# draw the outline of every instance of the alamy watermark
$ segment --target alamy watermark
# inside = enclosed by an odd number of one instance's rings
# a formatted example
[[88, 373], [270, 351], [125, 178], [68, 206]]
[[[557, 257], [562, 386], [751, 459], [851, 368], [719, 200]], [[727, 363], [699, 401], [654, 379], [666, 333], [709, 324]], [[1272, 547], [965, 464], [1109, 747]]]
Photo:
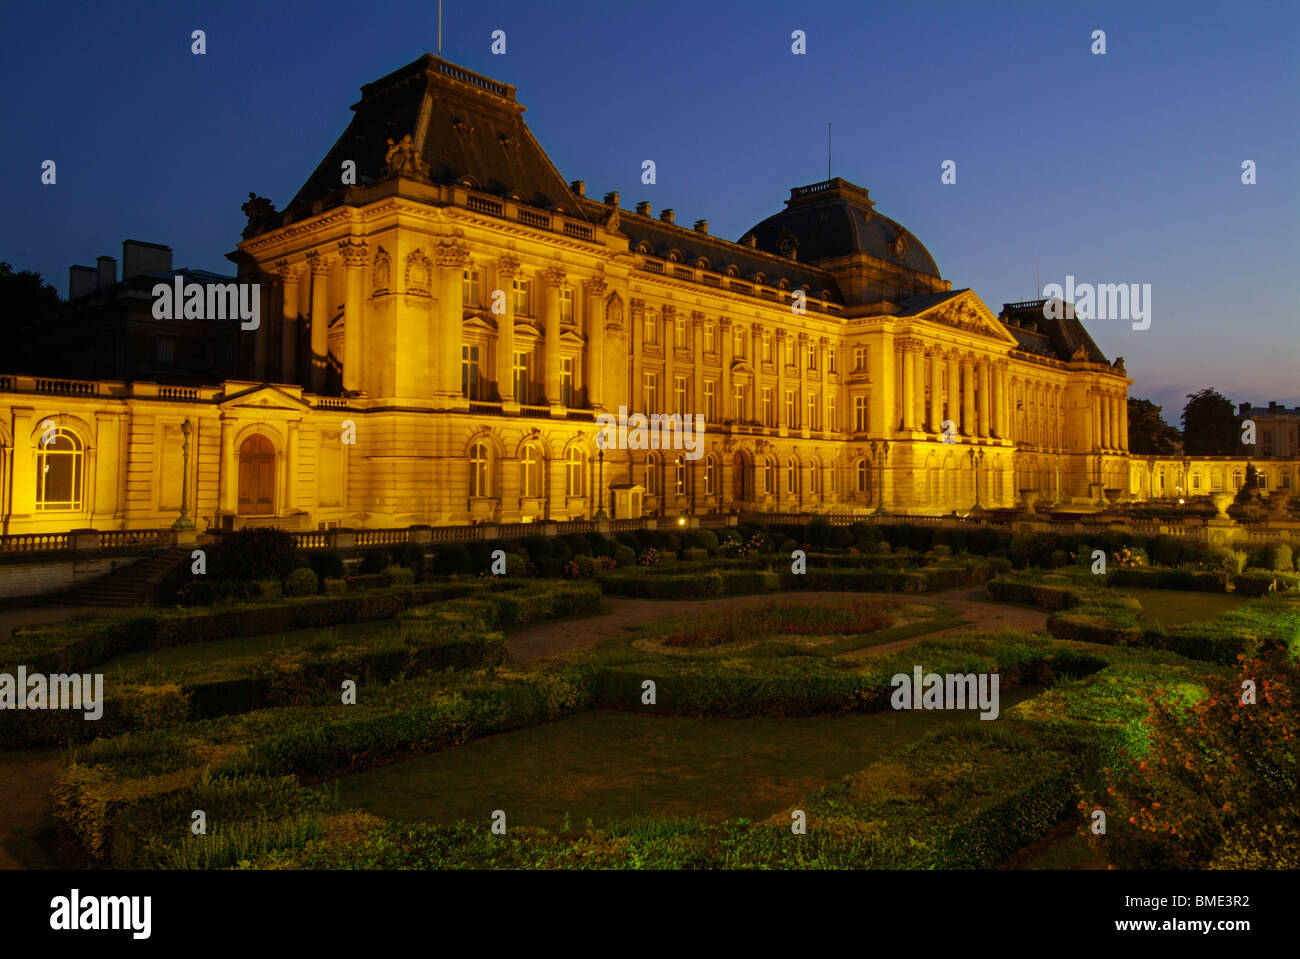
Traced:
[[611, 449], [643, 450], [648, 449], [683, 449], [687, 460], [698, 460], [703, 454], [703, 437], [705, 430], [705, 417], [701, 414], [652, 414], [648, 417], [640, 413], [628, 414], [626, 406], [620, 406], [617, 414], [603, 413], [597, 415], [596, 422], [602, 427], [595, 441], [602, 450]]
[[1134, 330], [1147, 330], [1151, 322], [1151, 284], [1076, 284], [1074, 275], [1067, 275], [1065, 287], [1051, 282], [1043, 288], [1043, 314], [1045, 319], [1077, 319], [1130, 320]]
[[151, 290], [154, 300], [152, 315], [157, 320], [196, 319], [219, 320], [240, 319], [243, 331], [257, 330], [260, 323], [260, 285], [256, 283], [186, 283], [181, 275], [176, 275], [172, 284], [158, 282]]
[[16, 677], [8, 673], [0, 673], [0, 709], [33, 710], [58, 709], [80, 709], [85, 711], [85, 720], [99, 720], [103, 713], [103, 674], [56, 674], [48, 676], [38, 673], [28, 674], [25, 666], [19, 666]]
[[995, 720], [999, 714], [999, 691], [1000, 677], [998, 673], [937, 674], [924, 672], [922, 666], [916, 665], [912, 675], [901, 673], [892, 676], [891, 685], [896, 688], [891, 696], [891, 706], [896, 710], [935, 710], [980, 709], [980, 720]]

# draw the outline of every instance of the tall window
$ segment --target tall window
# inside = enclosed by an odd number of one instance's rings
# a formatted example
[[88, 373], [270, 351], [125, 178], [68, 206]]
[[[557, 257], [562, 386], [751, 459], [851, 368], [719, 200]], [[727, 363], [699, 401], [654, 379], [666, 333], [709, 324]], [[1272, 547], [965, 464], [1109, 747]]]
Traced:
[[816, 344], [809, 342], [807, 349], [807, 369], [814, 372], [817, 368], [817, 348]]
[[657, 412], [659, 412], [657, 393], [657, 374], [651, 373], [645, 373], [643, 387], [644, 410], [647, 414]]
[[766, 386], [762, 388], [762, 420], [764, 425], [770, 427], [774, 425], [773, 418], [774, 414], [772, 388]]
[[795, 392], [791, 389], [787, 389], [785, 396], [785, 407], [786, 425], [791, 428], [797, 428], [796, 417]]
[[647, 310], [644, 315], [644, 342], [649, 345], [654, 345], [658, 343], [658, 319], [657, 315]]
[[796, 459], [792, 457], [787, 461], [787, 493], [796, 494], [800, 491], [800, 474], [799, 465]]
[[523, 317], [532, 317], [532, 281], [516, 276], [512, 281], [512, 288], [514, 304], [514, 314]]
[[776, 465], [774, 459], [769, 458], [764, 461], [763, 475], [764, 477], [764, 493], [770, 495], [776, 492], [775, 486], [776, 478]]
[[687, 377], [683, 376], [675, 376], [674, 381], [674, 409], [670, 412], [682, 413], [686, 413]]
[[479, 347], [464, 345], [462, 349], [462, 396], [474, 400], [480, 399], [479, 363]]
[[529, 370], [529, 354], [525, 352], [515, 352], [512, 371], [513, 379], [513, 394], [517, 402], [525, 404], [529, 403], [529, 385], [530, 381]]
[[573, 288], [564, 287], [559, 290], [559, 302], [560, 320], [562, 325], [569, 326], [573, 324], [574, 320]]
[[675, 491], [678, 495], [685, 495], [686, 491], [686, 461], [683, 455], [679, 455], [675, 458], [674, 465], [674, 475], [675, 479], [674, 483]]
[[48, 444], [38, 439], [36, 489], [36, 510], [64, 511], [79, 510], [82, 506], [83, 473], [84, 457], [82, 443], [73, 433], [59, 429]]
[[715, 381], [711, 380], [706, 380], [704, 384], [704, 394], [705, 414], [706, 422], [716, 422]]
[[657, 454], [651, 453], [647, 455], [644, 486], [647, 496], [656, 496], [660, 494], [660, 463]]
[[564, 406], [571, 408], [574, 404], [574, 386], [573, 357], [562, 357], [561, 362], [561, 401]]
[[534, 447], [530, 446], [525, 448], [523, 457], [521, 461], [521, 496], [528, 498], [541, 497], [543, 462], [540, 452]]
[[736, 383], [733, 386], [733, 401], [734, 419], [738, 422], [745, 420], [746, 392], [746, 388], [744, 384]]
[[585, 456], [581, 449], [574, 447], [568, 453], [566, 468], [566, 494], [570, 497], [579, 497], [584, 496]]
[[859, 395], [854, 397], [854, 428], [855, 432], [867, 432], [869, 416], [868, 397], [864, 395]]
[[715, 324], [711, 323], [704, 323], [704, 352], [709, 353], [716, 353], [716, 337]]
[[715, 458], [711, 455], [706, 458], [705, 467], [705, 481], [706, 495], [712, 496], [716, 495], [717, 467]]
[[462, 279], [462, 305], [475, 307], [479, 306], [480, 274], [476, 268], [471, 267], [463, 270]]
[[[1240, 490], [1243, 482], [1243, 473], [1239, 470], [1234, 470], [1232, 474], [1232, 483], [1234, 491]], [[1161, 476], [1161, 489], [1164, 490], [1163, 475], [1163, 470]]]
[[826, 416], [824, 423], [824, 428], [828, 430], [836, 430], [838, 426], [836, 411], [836, 396], [833, 394], [827, 394], [825, 406]]
[[1261, 470], [1257, 472], [1257, 485], [1260, 490], [1268, 490], [1269, 486], [1269, 480], [1268, 475], [1263, 471]]
[[836, 349], [833, 348], [828, 350], [828, 373], [835, 374], [836, 372]]
[[869, 491], [869, 468], [867, 459], [860, 459], [857, 464], [856, 472], [857, 482], [857, 492], [864, 494]]
[[765, 362], [773, 362], [773, 352], [772, 337], [770, 332], [765, 331], [762, 335], [762, 360]]
[[680, 312], [675, 316], [674, 329], [674, 347], [677, 349], [687, 349], [688, 345], [687, 324], [688, 320], [685, 314]]
[[490, 495], [489, 488], [489, 458], [487, 446], [481, 443], [477, 443], [472, 446], [470, 453], [470, 497], [486, 497]]
[[745, 329], [742, 325], [738, 324], [733, 327], [733, 356], [736, 358], [743, 358], [746, 354], [746, 333]]
[[793, 366], [795, 362], [795, 340], [793, 336], [787, 336], [785, 340], [785, 354], [784, 361], [787, 366]]
[[807, 427], [811, 430], [818, 430], [819, 426], [817, 418], [818, 410], [817, 394], [813, 393], [809, 393], [807, 397], [808, 413]]
[[820, 495], [822, 491], [822, 470], [820, 464], [814, 462], [810, 467], [810, 492], [815, 495]]
[[853, 372], [863, 373], [867, 372], [868, 366], [868, 351], [866, 346], [856, 346], [853, 350]]

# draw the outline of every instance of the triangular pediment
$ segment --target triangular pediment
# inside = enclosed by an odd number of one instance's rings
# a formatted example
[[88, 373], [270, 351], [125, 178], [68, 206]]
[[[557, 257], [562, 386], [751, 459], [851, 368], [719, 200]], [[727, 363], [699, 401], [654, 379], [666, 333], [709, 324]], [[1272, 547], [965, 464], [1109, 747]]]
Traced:
[[559, 338], [561, 344], [577, 348], [582, 347], [585, 343], [585, 339], [573, 329], [565, 329], [561, 334]]
[[297, 412], [310, 410], [311, 406], [299, 396], [294, 396], [274, 384], [233, 383], [227, 382], [225, 386], [225, 395], [218, 405], [221, 409], [252, 407], [260, 409], [276, 409], [289, 410]]
[[938, 324], [990, 339], [1007, 346], [1017, 346], [1018, 342], [1005, 327], [995, 314], [971, 291], [967, 290], [917, 312], [915, 318]]

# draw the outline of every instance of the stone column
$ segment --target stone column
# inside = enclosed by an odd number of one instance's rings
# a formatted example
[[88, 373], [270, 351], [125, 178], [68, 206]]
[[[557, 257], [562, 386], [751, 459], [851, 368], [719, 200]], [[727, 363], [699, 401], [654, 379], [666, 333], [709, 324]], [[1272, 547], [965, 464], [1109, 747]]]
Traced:
[[313, 251], [308, 254], [311, 277], [311, 325], [310, 338], [311, 358], [310, 390], [321, 394], [325, 388], [328, 352], [328, 324], [329, 320], [328, 283], [330, 267], [329, 260]]
[[1111, 447], [1116, 450], [1121, 449], [1121, 418], [1122, 408], [1121, 401], [1118, 395], [1112, 393], [1110, 397], [1111, 409]]
[[675, 361], [675, 343], [676, 309], [673, 305], [665, 305], [662, 310], [663, 351], [664, 359], [664, 400], [662, 406], [665, 413], [669, 414], [684, 412], [675, 408], [676, 401], [675, 378], [676, 374]]
[[931, 382], [931, 392], [928, 428], [930, 432], [937, 433], [941, 431], [942, 413], [943, 380], [942, 361], [942, 350], [937, 347], [933, 347], [926, 351], [929, 359]]
[[[801, 423], [801, 429], [805, 431], [812, 425], [807, 422], [806, 406], [807, 364], [809, 335], [801, 331], [798, 335], [796, 353], [799, 375], [799, 388], [795, 412], [796, 422]], [[804, 483], [800, 483], [800, 495], [802, 496]]]
[[826, 337], [820, 337], [817, 344], [818, 354], [818, 368], [823, 384], [828, 383], [829, 372], [827, 364], [828, 340]]
[[586, 384], [588, 404], [591, 408], [599, 410], [604, 408], [603, 368], [604, 352], [604, 320], [603, 301], [607, 284], [601, 276], [584, 281], [587, 319], [586, 358]]
[[899, 345], [902, 358], [902, 404], [901, 415], [902, 425], [905, 430], [915, 429], [915, 366], [912, 360], [910, 341], [903, 340]]
[[503, 295], [503, 312], [496, 316], [497, 332], [497, 377], [498, 395], [502, 403], [523, 402], [524, 397], [516, 396], [514, 390], [514, 355], [515, 351], [513, 282], [519, 271], [519, 262], [517, 258], [507, 255], [498, 258], [495, 265], [494, 290], [499, 290]]
[[545, 301], [544, 336], [544, 385], [546, 402], [554, 408], [561, 404], [560, 375], [560, 339], [561, 331], [560, 308], [560, 290], [565, 281], [565, 274], [557, 268], [549, 268], [542, 275], [546, 286]]
[[295, 382], [297, 375], [297, 348], [299, 319], [298, 314], [300, 265], [292, 265], [282, 260], [277, 263], [280, 272], [282, 299], [281, 356], [280, 381], [286, 383]]
[[254, 277], [258, 285], [257, 294], [260, 300], [259, 307], [259, 323], [254, 332], [254, 347], [253, 374], [256, 381], [265, 383], [268, 379], [267, 364], [270, 317], [270, 307], [272, 307], [272, 298], [269, 284], [265, 281], [269, 278], [259, 271]]
[[911, 357], [914, 369], [914, 425], [916, 429], [923, 431], [926, 427], [925, 372], [924, 346], [918, 341], [914, 341], [911, 350]]
[[1009, 364], [1005, 359], [1000, 359], [994, 364], [993, 379], [993, 426], [995, 436], [999, 439], [1007, 439], [1006, 417], [1007, 411], [1006, 384], [1006, 371]]
[[703, 335], [704, 313], [695, 310], [692, 314], [690, 329], [691, 343], [694, 358], [691, 380], [691, 388], [693, 395], [692, 413], [704, 413], [703, 392]]
[[979, 365], [979, 437], [988, 438], [991, 434], [990, 425], [990, 365], [987, 358], [981, 358]]
[[777, 418], [778, 426], [782, 429], [787, 429], [789, 425], [787, 418], [785, 403], [786, 375], [786, 343], [788, 334], [783, 329], [777, 329], [775, 333], [776, 364], [777, 372], [777, 395], [775, 399], [777, 406]]
[[884, 438], [893, 437], [897, 424], [894, 407], [896, 385], [895, 376], [895, 338], [891, 332], [881, 332], [879, 351], [873, 357], [875, 373], [873, 378], [878, 385], [872, 392], [871, 401], [872, 411], [870, 415], [872, 432]]
[[221, 449], [219, 467], [219, 512], [224, 515], [234, 515], [237, 511], [238, 463], [234, 440], [237, 424], [234, 418], [224, 414], [221, 418]]
[[632, 344], [632, 387], [629, 399], [629, 412], [638, 412], [649, 413], [644, 408], [643, 344], [644, 340], [644, 300], [632, 299], [630, 303], [630, 321], [629, 325]]
[[342, 383], [344, 391], [356, 393], [363, 391], [364, 357], [363, 347], [364, 281], [364, 267], [367, 260], [366, 242], [361, 240], [348, 240], [339, 242], [340, 253], [345, 267], [344, 345]]
[[1111, 406], [1110, 397], [1104, 393], [1099, 395], [1100, 437], [1100, 446], [1104, 449], [1110, 448], [1112, 432], [1111, 415]]
[[[35, 511], [37, 490], [36, 483], [37, 456], [40, 442], [39, 430], [34, 437], [32, 432], [37, 426], [34, 409], [27, 407], [14, 407], [12, 411], [13, 437], [13, 446], [10, 452], [12, 509], [8, 517], [10, 521], [19, 516], [30, 518]], [[125, 474], [127, 464], [122, 464], [121, 469]], [[7, 528], [7, 532], [17, 532], [11, 528]]]
[[957, 351], [953, 350], [947, 353], [948, 386], [947, 407], [947, 418], [953, 421], [955, 434], [960, 435], [962, 428], [961, 403], [960, 401], [961, 391], [960, 356]]
[[1127, 399], [1126, 394], [1121, 394], [1119, 401], [1120, 415], [1119, 419], [1120, 425], [1120, 449], [1125, 452], [1129, 452], [1129, 447], [1127, 405]]
[[445, 397], [457, 397], [461, 395], [461, 354], [463, 342], [463, 321], [462, 284], [464, 267], [468, 257], [468, 249], [458, 242], [442, 241], [435, 247], [438, 305], [434, 339], [438, 356], [435, 392]]
[[[287, 514], [296, 508], [298, 503], [298, 472], [300, 460], [299, 448], [300, 438], [300, 423], [296, 421], [287, 424], [286, 479], [285, 501], [281, 512]], [[347, 501], [346, 488], [343, 492], [345, 505]]]
[[732, 322], [731, 318], [723, 317], [719, 326], [722, 338], [722, 363], [721, 396], [714, 399], [719, 408], [719, 420], [725, 420], [733, 416], [733, 403], [731, 385], [731, 367], [733, 360]]
[[973, 356], [968, 355], [962, 358], [962, 436], [972, 437], [976, 435], [976, 430], [974, 392], [974, 381], [975, 369]]

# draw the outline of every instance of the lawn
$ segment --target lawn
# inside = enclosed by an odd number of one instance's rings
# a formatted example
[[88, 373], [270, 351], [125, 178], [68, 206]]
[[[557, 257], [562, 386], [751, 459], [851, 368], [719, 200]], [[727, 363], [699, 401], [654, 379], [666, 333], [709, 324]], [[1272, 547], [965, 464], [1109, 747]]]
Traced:
[[[652, 816], [697, 817], [712, 822], [739, 817], [762, 820], [825, 785], [858, 771], [878, 757], [951, 723], [980, 723], [977, 713], [962, 711], [899, 712], [792, 719], [704, 719], [593, 711], [557, 722], [497, 736], [343, 777], [339, 781], [341, 803], [388, 819], [448, 824], [461, 820], [484, 825], [494, 809], [505, 810], [508, 824], [560, 829], [567, 814], [574, 827]], [[1003, 692], [1002, 710], [1042, 691], [1036, 686]]]
[[1115, 587], [1116, 592], [1137, 598], [1142, 605], [1144, 622], [1153, 625], [1157, 623], [1167, 627], [1212, 620], [1230, 610], [1238, 607], [1249, 601], [1246, 597], [1223, 593], [1181, 591], [1127, 587]]

